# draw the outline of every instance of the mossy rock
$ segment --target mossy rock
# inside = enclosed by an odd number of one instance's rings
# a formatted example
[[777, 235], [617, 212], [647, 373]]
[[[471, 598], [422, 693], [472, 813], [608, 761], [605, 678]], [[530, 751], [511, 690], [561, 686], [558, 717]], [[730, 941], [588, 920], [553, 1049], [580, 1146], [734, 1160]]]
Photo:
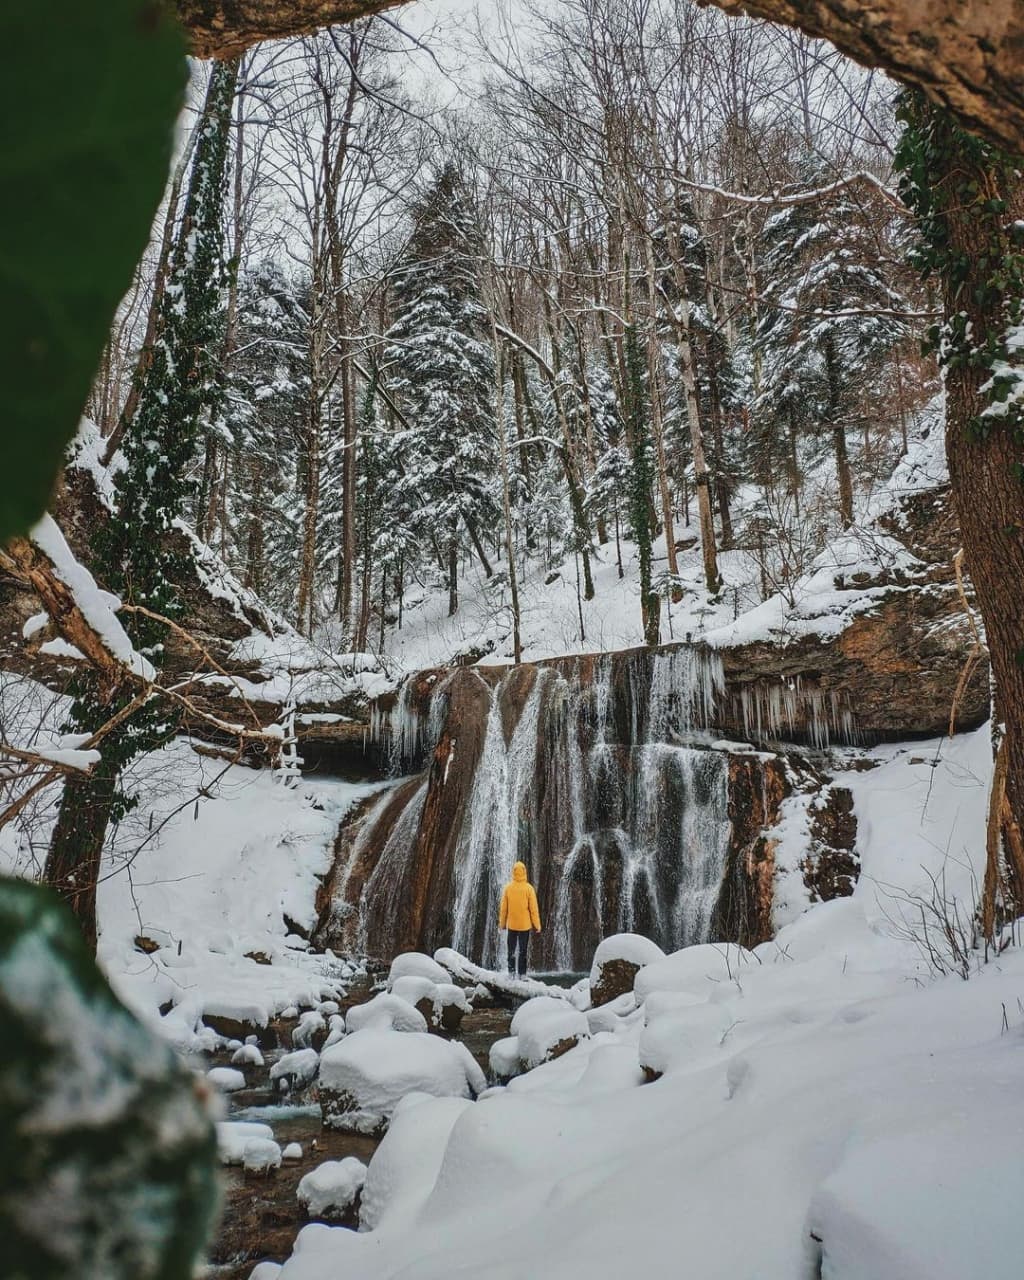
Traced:
[[7, 1280], [187, 1280], [204, 1243], [218, 1204], [215, 1137], [200, 1086], [167, 1045], [152, 1035], [115, 997], [84, 944], [73, 917], [53, 893], [22, 881], [0, 879], [0, 1041], [4, 1049], [0, 1070], [0, 1232]]

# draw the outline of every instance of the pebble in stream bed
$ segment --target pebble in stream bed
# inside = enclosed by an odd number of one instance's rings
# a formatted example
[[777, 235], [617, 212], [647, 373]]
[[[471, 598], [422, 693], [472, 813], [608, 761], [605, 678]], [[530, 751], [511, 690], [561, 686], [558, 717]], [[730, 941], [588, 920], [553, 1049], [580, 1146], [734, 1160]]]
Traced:
[[[293, 1030], [301, 1024], [299, 1015], [289, 1019], [278, 1019], [273, 1029], [280, 1048], [263, 1050], [263, 1065], [247, 1062], [235, 1064], [246, 1071], [246, 1087], [227, 1098], [228, 1119], [269, 1126], [282, 1153], [280, 1167], [256, 1175], [235, 1164], [224, 1169], [224, 1205], [219, 1229], [210, 1249], [206, 1280], [248, 1280], [258, 1261], [283, 1262], [291, 1253], [295, 1237], [310, 1218], [297, 1197], [301, 1179], [327, 1161], [342, 1161], [351, 1156], [367, 1165], [380, 1142], [380, 1138], [323, 1128], [313, 1081], [285, 1097], [269, 1083], [269, 1072], [291, 1051]], [[458, 1038], [487, 1073], [490, 1044], [508, 1034], [510, 1010], [499, 1007], [475, 1010], [465, 1015]], [[369, 982], [354, 986], [340, 1008], [341, 1013], [377, 994]], [[233, 1052], [225, 1049], [211, 1056], [211, 1065], [228, 1065]], [[301, 1147], [301, 1154], [293, 1158], [288, 1148]]]

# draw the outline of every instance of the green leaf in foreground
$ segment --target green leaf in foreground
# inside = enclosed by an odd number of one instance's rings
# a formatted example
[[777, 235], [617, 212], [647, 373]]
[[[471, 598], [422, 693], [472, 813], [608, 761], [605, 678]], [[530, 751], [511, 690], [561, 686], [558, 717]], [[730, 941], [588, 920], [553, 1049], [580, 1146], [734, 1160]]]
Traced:
[[0, 879], [0, 1226], [6, 1280], [188, 1280], [217, 1203], [214, 1175], [215, 1138], [195, 1082], [168, 1047], [142, 1026], [114, 996], [84, 945], [72, 916], [52, 892], [23, 881]]
[[4, 141], [0, 162], [0, 378], [5, 406], [0, 425], [0, 542], [27, 529], [44, 510], [67, 442], [74, 432], [118, 302], [141, 255], [167, 178], [174, 125], [184, 86], [183, 39], [153, 0], [104, 0], [96, 5], [74, 0], [51, 0], [47, 3], [8, 3], [0, 11], [0, 45], [6, 54], [0, 94]]

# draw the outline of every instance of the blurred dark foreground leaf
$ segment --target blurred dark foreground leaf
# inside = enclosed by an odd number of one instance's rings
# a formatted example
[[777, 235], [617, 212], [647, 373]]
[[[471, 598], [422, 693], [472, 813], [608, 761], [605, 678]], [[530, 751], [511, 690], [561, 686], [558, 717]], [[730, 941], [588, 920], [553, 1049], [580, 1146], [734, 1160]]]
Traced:
[[43, 3], [5, 3], [0, 10], [0, 44], [5, 54], [0, 99], [4, 138], [0, 166], [0, 381], [5, 393], [0, 428], [0, 543], [30, 527], [44, 511], [66, 445], [74, 432], [105, 344], [116, 305], [127, 289], [143, 248], [168, 175], [173, 129], [185, 82], [184, 41], [156, 0], [49, 0]]

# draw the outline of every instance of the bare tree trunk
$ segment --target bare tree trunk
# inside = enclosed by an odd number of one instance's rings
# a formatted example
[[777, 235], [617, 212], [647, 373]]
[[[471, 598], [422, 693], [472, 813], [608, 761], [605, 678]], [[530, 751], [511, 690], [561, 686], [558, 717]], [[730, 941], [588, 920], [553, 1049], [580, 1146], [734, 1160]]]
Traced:
[[308, 409], [305, 466], [304, 505], [296, 613], [298, 629], [311, 636], [313, 630], [319, 489], [320, 483], [320, 447], [322, 427], [319, 388], [314, 385], [311, 389]]

